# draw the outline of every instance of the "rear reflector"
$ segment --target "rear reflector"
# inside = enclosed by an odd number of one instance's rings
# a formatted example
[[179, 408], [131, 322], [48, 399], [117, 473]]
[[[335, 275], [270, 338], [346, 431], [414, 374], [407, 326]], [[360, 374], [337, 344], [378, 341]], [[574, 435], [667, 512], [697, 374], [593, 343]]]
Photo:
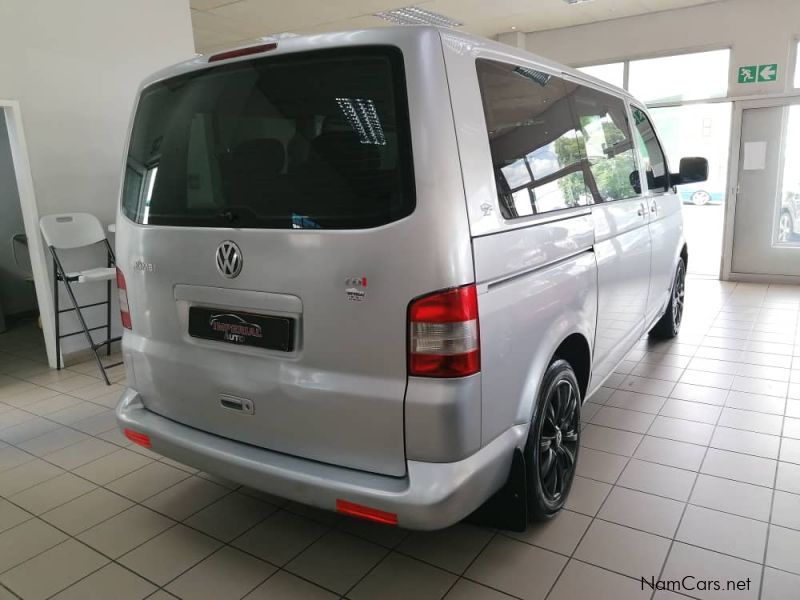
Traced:
[[469, 376], [480, 371], [480, 355], [477, 292], [474, 284], [428, 295], [413, 301], [409, 308], [409, 374], [415, 376], [448, 378]]
[[138, 445], [142, 446], [146, 448], [151, 448], [151, 441], [149, 437], [145, 434], [134, 431], [126, 428], [123, 432], [126, 437], [130, 440]]
[[215, 62], [264, 52], [276, 49], [278, 44], [273, 42], [254, 46], [227, 51], [210, 56], [207, 62]]
[[124, 275], [118, 267], [116, 270], [116, 280], [118, 289], [121, 320], [123, 327], [130, 330], [132, 329], [132, 324], [128, 300], [126, 283]]
[[383, 511], [349, 502], [341, 499], [336, 499], [336, 511], [340, 513], [363, 519], [394, 526], [398, 525], [398, 519], [396, 514]]

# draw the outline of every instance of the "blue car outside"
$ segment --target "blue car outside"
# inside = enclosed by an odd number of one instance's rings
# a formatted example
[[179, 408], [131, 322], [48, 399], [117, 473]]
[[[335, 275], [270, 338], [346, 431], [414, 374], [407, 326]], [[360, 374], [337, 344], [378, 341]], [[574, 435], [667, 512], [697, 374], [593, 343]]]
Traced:
[[722, 191], [714, 191], [700, 187], [692, 186], [680, 186], [678, 190], [681, 200], [685, 204], [701, 205], [710, 204], [719, 204], [724, 202], [726, 194]]

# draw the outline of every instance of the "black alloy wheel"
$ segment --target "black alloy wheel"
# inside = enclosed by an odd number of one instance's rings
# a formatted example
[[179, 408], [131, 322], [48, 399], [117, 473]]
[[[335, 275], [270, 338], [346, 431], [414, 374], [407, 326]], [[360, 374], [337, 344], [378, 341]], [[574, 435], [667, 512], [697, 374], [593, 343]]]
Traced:
[[581, 393], [573, 369], [566, 361], [558, 359], [551, 364], [545, 375], [536, 412], [529, 435], [527, 453], [529, 492], [529, 514], [533, 519], [542, 520], [550, 518], [560, 510], [565, 503], [574, 478], [579, 453]]
[[663, 315], [650, 331], [650, 334], [656, 338], [667, 339], [673, 338], [677, 336], [679, 332], [684, 312], [685, 300], [685, 292], [686, 266], [683, 258], [679, 258], [671, 291], [669, 302]]

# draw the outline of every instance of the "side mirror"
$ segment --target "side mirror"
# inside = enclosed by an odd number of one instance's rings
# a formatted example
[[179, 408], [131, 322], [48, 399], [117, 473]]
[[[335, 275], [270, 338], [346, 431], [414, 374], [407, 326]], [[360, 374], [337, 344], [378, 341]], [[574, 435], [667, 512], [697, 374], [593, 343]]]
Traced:
[[691, 183], [703, 182], [707, 180], [709, 168], [707, 159], [700, 157], [688, 157], [680, 159], [679, 174], [671, 174], [670, 180], [672, 185], [681, 185]]

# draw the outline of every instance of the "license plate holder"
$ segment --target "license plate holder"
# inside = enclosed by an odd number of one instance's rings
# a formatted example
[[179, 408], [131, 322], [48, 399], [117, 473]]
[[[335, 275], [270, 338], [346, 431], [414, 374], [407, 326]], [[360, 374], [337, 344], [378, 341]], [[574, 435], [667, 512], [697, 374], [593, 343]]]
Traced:
[[203, 307], [189, 307], [188, 335], [196, 338], [221, 342], [233, 345], [289, 352], [294, 351], [294, 318], [263, 315], [224, 309], [218, 309]]

